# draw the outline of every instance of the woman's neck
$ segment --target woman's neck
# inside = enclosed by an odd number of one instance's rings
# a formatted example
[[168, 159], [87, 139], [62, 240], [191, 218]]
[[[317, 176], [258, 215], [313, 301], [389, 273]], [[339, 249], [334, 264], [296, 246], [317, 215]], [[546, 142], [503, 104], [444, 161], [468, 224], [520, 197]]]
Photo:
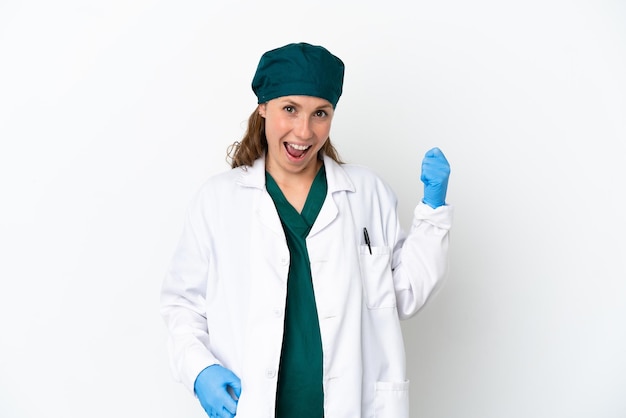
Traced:
[[272, 177], [289, 203], [300, 213], [301, 213], [309, 193], [312, 184], [319, 170], [324, 163], [318, 159], [315, 164], [301, 172], [295, 173], [291, 173], [280, 170], [274, 170], [270, 167], [266, 166], [266, 170]]

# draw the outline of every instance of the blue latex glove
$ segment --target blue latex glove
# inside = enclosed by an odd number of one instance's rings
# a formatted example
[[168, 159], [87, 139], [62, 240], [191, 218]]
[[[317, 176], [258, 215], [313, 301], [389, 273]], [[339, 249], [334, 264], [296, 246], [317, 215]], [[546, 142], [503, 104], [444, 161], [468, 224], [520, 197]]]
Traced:
[[[241, 383], [239, 378], [229, 370], [219, 365], [213, 365], [204, 369], [197, 377], [194, 384], [194, 391], [206, 413], [211, 417], [218, 417], [231, 418], [235, 416], [237, 407], [237, 401], [241, 392]], [[236, 397], [231, 396], [231, 392]]]
[[450, 167], [448, 162], [442, 151], [438, 148], [432, 148], [426, 153], [422, 163], [422, 167], [421, 180], [424, 184], [424, 193], [423, 202], [433, 208], [445, 205], [445, 200], [447, 191], [448, 181], [450, 173]]

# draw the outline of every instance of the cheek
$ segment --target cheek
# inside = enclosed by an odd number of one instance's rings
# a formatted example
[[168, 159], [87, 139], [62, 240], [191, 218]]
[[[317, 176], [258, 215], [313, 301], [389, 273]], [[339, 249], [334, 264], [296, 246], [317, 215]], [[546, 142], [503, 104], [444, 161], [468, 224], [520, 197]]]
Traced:
[[266, 138], [269, 144], [270, 142], [271, 144], [273, 137], [274, 139], [275, 133], [274, 135], [275, 129], [272, 123], [268, 123], [268, 121], [266, 121], [264, 129]]
[[330, 129], [330, 124], [324, 124], [319, 126], [317, 126], [315, 131], [317, 137], [323, 140], [325, 140], [329, 137]]
[[275, 138], [280, 138], [285, 132], [289, 130], [286, 122], [280, 119], [273, 119], [269, 121], [266, 119], [265, 130], [267, 139], [270, 141]]

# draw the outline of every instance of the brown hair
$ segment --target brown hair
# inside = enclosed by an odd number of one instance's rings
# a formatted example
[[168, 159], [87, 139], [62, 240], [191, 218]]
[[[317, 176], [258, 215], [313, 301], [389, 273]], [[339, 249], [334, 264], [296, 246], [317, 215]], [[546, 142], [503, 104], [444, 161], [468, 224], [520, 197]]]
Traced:
[[[234, 168], [241, 166], [252, 166], [255, 160], [262, 156], [267, 150], [267, 139], [265, 135], [265, 119], [259, 114], [256, 108], [248, 120], [248, 125], [247, 130], [242, 139], [230, 145], [227, 150], [227, 162]], [[331, 143], [329, 137], [320, 151], [332, 159], [339, 164], [343, 163], [336, 149]]]

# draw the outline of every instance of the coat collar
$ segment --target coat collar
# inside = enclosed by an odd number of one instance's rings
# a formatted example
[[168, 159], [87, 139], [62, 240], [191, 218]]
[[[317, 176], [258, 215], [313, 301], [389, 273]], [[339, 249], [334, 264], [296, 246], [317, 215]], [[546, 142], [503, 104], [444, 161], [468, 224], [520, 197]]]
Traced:
[[[355, 192], [355, 187], [344, 169], [330, 157], [323, 155], [323, 159], [327, 176], [328, 192], [333, 193], [339, 191], [346, 191]], [[252, 166], [239, 167], [240, 173], [237, 183], [243, 187], [249, 187], [261, 189], [265, 189], [265, 154], [253, 162]]]

